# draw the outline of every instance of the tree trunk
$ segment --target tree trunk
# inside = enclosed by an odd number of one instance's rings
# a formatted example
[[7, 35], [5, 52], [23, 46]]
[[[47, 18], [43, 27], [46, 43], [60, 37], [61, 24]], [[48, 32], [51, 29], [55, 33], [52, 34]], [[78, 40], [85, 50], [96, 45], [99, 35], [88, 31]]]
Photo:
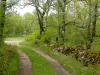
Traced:
[[89, 10], [88, 19], [87, 32], [87, 38], [86, 45], [87, 49], [90, 49], [91, 47], [91, 34], [90, 30], [91, 24], [91, 12], [92, 14], [91, 9], [91, 0], [89, 0]]
[[37, 12], [38, 18], [40, 29], [40, 37], [44, 31], [44, 28], [43, 25], [44, 27], [43, 22], [44, 15], [41, 14], [43, 13], [38, 12], [38, 9]]
[[61, 32], [60, 21], [60, 16], [59, 5], [58, 8], [58, 33], [56, 39], [57, 44], [59, 44], [59, 40], [61, 36]]
[[62, 25], [63, 23], [62, 30], [62, 41], [64, 44], [65, 40], [65, 22], [66, 18], [65, 13], [66, 4], [64, 2], [64, 6], [62, 10], [63, 15], [62, 16]]
[[[63, 3], [60, 2], [60, 0], [58, 0], [58, 27], [59, 25], [58, 29], [58, 33], [62, 40], [62, 44], [64, 44], [65, 40], [65, 24], [66, 26], [65, 22], [66, 18], [65, 12], [67, 1], [68, 0], [63, 0]], [[62, 26], [60, 26], [59, 21], [60, 21], [59, 18], [60, 18], [59, 15], [59, 7], [62, 13]]]
[[43, 25], [44, 27], [43, 22], [43, 17], [39, 20], [40, 28], [40, 35], [42, 35], [44, 31], [44, 29]]
[[5, 16], [6, 4], [6, 0], [1, 0], [0, 5], [0, 47], [2, 45], [3, 41], [3, 32], [4, 26]]
[[48, 26], [48, 18], [49, 8], [47, 11], [45, 20], [46, 22], [45, 28], [49, 27]]
[[94, 11], [93, 21], [92, 25], [93, 23], [92, 35], [91, 43], [92, 43], [94, 38], [96, 35], [96, 24], [97, 18], [98, 6], [98, 0], [95, 0]]

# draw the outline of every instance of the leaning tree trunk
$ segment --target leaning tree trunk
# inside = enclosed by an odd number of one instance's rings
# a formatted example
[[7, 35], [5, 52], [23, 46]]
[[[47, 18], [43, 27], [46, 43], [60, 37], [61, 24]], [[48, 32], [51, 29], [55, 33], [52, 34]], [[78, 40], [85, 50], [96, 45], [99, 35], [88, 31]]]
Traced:
[[89, 10], [88, 14], [89, 12], [88, 16], [89, 14], [88, 19], [87, 32], [87, 39], [86, 44], [86, 48], [89, 49], [91, 48], [91, 33], [90, 29], [91, 25], [91, 0], [89, 0]]
[[42, 13], [38, 10], [37, 6], [36, 8], [38, 19], [39, 24], [40, 28], [40, 37], [41, 39], [41, 35], [42, 35], [44, 31], [44, 27], [43, 22], [44, 15], [42, 15]]
[[6, 0], [1, 0], [0, 5], [0, 47], [2, 45], [3, 41], [3, 32], [4, 26], [5, 16], [6, 4]]

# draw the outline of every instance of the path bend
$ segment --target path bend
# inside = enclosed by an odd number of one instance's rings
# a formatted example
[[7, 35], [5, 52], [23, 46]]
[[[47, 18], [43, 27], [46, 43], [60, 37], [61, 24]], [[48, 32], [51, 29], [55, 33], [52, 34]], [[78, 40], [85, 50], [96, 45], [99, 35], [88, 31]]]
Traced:
[[[21, 51], [18, 51], [18, 52], [20, 56], [21, 67], [20, 68], [19, 75], [32, 75], [32, 66], [31, 62], [26, 54]], [[72, 75], [66, 71], [59, 63], [58, 61], [46, 54], [42, 51], [38, 49], [33, 48], [33, 52], [34, 51], [39, 54], [45, 58], [51, 63], [52, 63], [52, 64], [56, 70], [58, 74], [59, 75]], [[11, 42], [9, 41], [6, 43], [10, 44], [11, 43], [11, 45], [19, 45], [19, 41], [18, 43], [14, 42], [13, 43]]]

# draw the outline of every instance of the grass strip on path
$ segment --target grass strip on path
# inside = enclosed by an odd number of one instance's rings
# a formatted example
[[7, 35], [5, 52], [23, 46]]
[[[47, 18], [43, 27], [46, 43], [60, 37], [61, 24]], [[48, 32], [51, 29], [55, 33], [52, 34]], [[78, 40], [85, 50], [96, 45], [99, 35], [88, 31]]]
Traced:
[[32, 50], [31, 48], [23, 47], [21, 47], [21, 49], [24, 53], [28, 55], [32, 63], [33, 73], [33, 75], [57, 75], [57, 72], [56, 71], [50, 62], [40, 55], [33, 51]]

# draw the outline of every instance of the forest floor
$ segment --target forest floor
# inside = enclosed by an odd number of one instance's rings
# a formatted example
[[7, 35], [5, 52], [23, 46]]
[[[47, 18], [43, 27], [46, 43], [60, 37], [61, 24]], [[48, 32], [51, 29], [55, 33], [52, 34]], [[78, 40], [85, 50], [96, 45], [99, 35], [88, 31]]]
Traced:
[[[30, 60], [26, 54], [21, 51], [18, 51], [18, 52], [20, 56], [21, 61], [20, 59], [21, 63], [20, 70], [19, 74], [22, 75], [32, 75], [32, 65], [30, 61]], [[58, 61], [46, 54], [40, 50], [36, 49], [33, 49], [33, 51], [37, 53], [49, 61], [53, 66], [56, 70], [57, 71], [57, 75], [72, 75], [70, 74], [60, 65]], [[4, 41], [8, 44], [15, 45], [19, 45], [20, 41], [21, 42], [23, 41], [13, 40], [15, 41], [10, 40], [12, 41], [9, 40], [8, 41]], [[33, 64], [33, 66], [34, 66], [34, 65]], [[44, 66], [45, 68], [45, 65]]]

